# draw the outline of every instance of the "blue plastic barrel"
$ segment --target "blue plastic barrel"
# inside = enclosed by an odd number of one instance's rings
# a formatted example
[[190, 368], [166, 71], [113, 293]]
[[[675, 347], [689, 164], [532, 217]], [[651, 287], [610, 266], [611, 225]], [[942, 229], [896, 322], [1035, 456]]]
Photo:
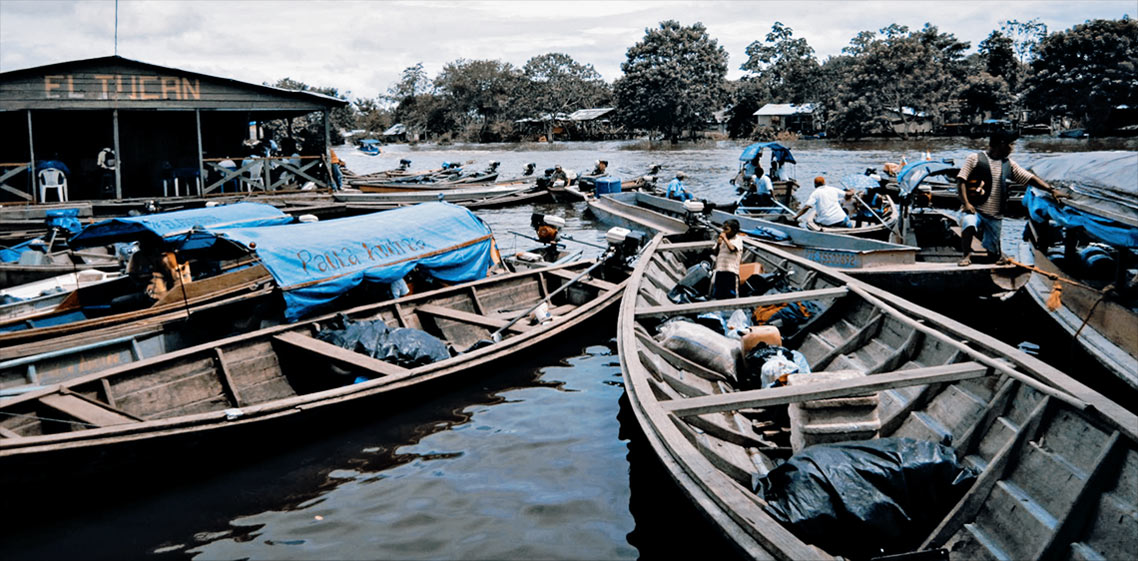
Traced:
[[621, 192], [621, 179], [616, 177], [601, 177], [596, 179], [596, 195], [601, 195]]

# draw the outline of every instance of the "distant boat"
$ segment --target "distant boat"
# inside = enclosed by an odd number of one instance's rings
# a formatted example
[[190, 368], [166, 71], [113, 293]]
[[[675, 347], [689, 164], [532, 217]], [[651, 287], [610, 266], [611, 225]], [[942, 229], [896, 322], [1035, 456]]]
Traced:
[[380, 141], [373, 139], [364, 139], [359, 141], [358, 150], [363, 153], [372, 156], [382, 153], [380, 147], [381, 145]]
[[1064, 130], [1057, 133], [1057, 136], [1063, 138], [1086, 138], [1089, 136], [1084, 129], [1067, 129], [1069, 130]]

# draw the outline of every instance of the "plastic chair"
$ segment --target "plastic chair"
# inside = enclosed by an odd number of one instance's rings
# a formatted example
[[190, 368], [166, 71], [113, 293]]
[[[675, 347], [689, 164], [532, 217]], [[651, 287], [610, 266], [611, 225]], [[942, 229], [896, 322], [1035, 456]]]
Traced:
[[39, 171], [40, 202], [46, 202], [46, 194], [47, 190], [52, 189], [56, 191], [58, 199], [62, 202], [68, 201], [68, 192], [66, 175], [61, 170], [54, 168], [46, 168]]
[[[247, 169], [248, 176], [243, 178], [248, 192], [252, 192], [254, 185], [257, 185], [262, 191], [266, 190], [263, 174], [264, 160], [259, 160]], [[248, 159], [242, 162], [243, 166], [247, 165]]]

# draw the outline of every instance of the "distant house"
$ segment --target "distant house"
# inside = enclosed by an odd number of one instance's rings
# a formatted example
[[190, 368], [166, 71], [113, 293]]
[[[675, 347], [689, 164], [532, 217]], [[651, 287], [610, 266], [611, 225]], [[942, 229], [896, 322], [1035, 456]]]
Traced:
[[[894, 109], [887, 109], [883, 117], [890, 121], [890, 128], [879, 131], [883, 133], [906, 134], [930, 134], [933, 129], [933, 119], [923, 111], [918, 111], [909, 107], [902, 107], [903, 114]], [[906, 128], [906, 119], [908, 122], [908, 128]]]
[[614, 137], [615, 130], [610, 117], [616, 109], [611, 107], [582, 109], [569, 113], [544, 114], [534, 117], [519, 119], [513, 122], [529, 130], [531, 134], [545, 135], [548, 126], [552, 125], [552, 131], [555, 136], [566, 135], [573, 139], [601, 139]]
[[385, 130], [382, 134], [386, 142], [408, 142], [408, 131], [405, 125], [401, 123], [397, 123]]
[[776, 130], [785, 130], [809, 134], [814, 133], [821, 128], [815, 117], [816, 108], [814, 104], [778, 104], [768, 103], [753, 113], [757, 120], [756, 125], [761, 128], [766, 127]]

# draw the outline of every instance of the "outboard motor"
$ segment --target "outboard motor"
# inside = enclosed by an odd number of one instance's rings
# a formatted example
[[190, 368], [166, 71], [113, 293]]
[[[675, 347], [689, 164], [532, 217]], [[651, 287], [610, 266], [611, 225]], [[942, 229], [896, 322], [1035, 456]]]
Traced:
[[547, 188], [551, 187], [553, 182], [552, 177], [555, 171], [555, 168], [546, 168], [543, 176], [538, 178], [536, 182], [538, 188]]
[[560, 252], [559, 235], [566, 223], [562, 217], [551, 215], [547, 215], [540, 213], [533, 213], [531, 216], [531, 227], [534, 228], [538, 241], [547, 245], [542, 249], [544, 260], [548, 262], [555, 262]]
[[1115, 268], [1115, 258], [1108, 246], [1097, 244], [1092, 244], [1083, 248], [1078, 251], [1079, 258], [1083, 268], [1086, 272], [1088, 277], [1097, 280], [1108, 280], [1114, 278]]
[[500, 164], [500, 162], [498, 161], [490, 161], [487, 169], [486, 173], [492, 173], [496, 171]]
[[524, 168], [523, 172], [523, 176], [529, 176], [534, 174], [536, 167], [536, 163], [528, 163]]
[[645, 236], [641, 233], [618, 227], [613, 227], [607, 231], [605, 237], [608, 244], [608, 249], [604, 255], [605, 262], [602, 273], [603, 278], [625, 278], [628, 271], [639, 254], [640, 249], [645, 243]]
[[404, 171], [409, 169], [412, 162], [408, 159], [400, 159], [398, 169]]

